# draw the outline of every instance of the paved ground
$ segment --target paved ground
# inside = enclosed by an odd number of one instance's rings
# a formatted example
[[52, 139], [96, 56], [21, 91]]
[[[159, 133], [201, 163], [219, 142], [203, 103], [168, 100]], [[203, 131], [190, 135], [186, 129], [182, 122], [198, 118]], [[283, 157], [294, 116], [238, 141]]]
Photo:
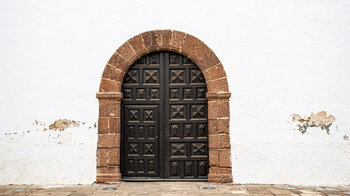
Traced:
[[65, 185], [44, 186], [34, 185], [12, 185], [0, 186], [0, 195], [55, 195], [60, 196], [69, 195], [74, 196], [95, 195], [93, 196], [106, 195], [128, 196], [135, 195], [153, 195], [157, 196], [174, 195], [184, 195], [189, 196], [196, 195], [200, 196], [211, 195], [326, 195], [330, 196], [335, 195], [350, 195], [350, 185], [346, 186], [329, 187], [323, 186], [316, 187], [306, 186], [276, 185], [222, 185], [210, 184], [202, 182], [121, 182], [120, 184], [114, 185], [93, 184], [91, 185], [73, 185], [69, 186]]

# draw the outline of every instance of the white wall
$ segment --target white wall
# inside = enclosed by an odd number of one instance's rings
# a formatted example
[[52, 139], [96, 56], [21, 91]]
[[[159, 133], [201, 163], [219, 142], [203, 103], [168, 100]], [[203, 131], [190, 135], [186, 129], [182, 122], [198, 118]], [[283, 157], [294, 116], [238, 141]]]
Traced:
[[[50, 184], [61, 183], [92, 183], [95, 179], [97, 130], [94, 126], [98, 116], [98, 103], [95, 97], [104, 66], [114, 51], [129, 38], [146, 30], [161, 29], [174, 29], [192, 34], [207, 44], [217, 55], [225, 67], [232, 95], [231, 102], [231, 131], [233, 178], [235, 183], [345, 184], [350, 184], [350, 141], [343, 139], [344, 135], [350, 136], [350, 5], [350, 1], [330, 1], [226, 0], [218, 1], [204, 0], [140, 1], [47, 1], [43, 0], [27, 1], [0, 0], [0, 184], [20, 183]], [[330, 128], [330, 134], [316, 127], [308, 129], [307, 133], [301, 134], [297, 129], [296, 123], [291, 121], [291, 115], [295, 113], [305, 117], [320, 111], [326, 111], [337, 119]], [[81, 121], [80, 126], [60, 131], [44, 130], [57, 119], [68, 119]]]

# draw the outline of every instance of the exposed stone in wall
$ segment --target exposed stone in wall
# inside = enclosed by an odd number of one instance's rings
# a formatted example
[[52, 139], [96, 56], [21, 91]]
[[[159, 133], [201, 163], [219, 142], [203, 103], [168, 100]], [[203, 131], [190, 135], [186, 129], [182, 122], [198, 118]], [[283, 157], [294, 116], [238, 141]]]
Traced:
[[322, 130], [326, 130], [327, 134], [329, 134], [329, 128], [335, 120], [335, 117], [332, 115], [327, 116], [327, 115], [326, 111], [320, 111], [322, 112], [318, 112], [316, 115], [312, 113], [311, 114], [309, 117], [305, 118], [300, 118], [302, 117], [298, 114], [293, 114], [292, 119], [293, 122], [297, 122], [301, 123], [296, 126], [298, 126], [298, 130], [302, 133], [306, 133], [308, 127], [318, 127], [322, 129]]
[[34, 126], [29, 127], [26, 129], [10, 130], [10, 129], [4, 131], [4, 135], [10, 135], [21, 134], [19, 133], [25, 134], [30, 133], [34, 131], [43, 131], [54, 130], [54, 131], [58, 130], [62, 131], [65, 129], [72, 127], [81, 127], [89, 129], [96, 128], [97, 128], [97, 125], [95, 121], [93, 124], [87, 124], [86, 122], [82, 121], [71, 120], [65, 119], [60, 119], [55, 121], [51, 124], [47, 122], [35, 119], [33, 123], [31, 124]]
[[60, 120], [56, 120], [53, 124], [52, 123], [49, 127], [50, 130], [63, 130], [70, 127], [79, 127], [80, 124], [77, 121], [64, 119], [58, 119]]
[[[5, 130], [0, 130], [0, 141], [3, 145], [7, 146], [12, 143], [17, 143], [22, 145], [26, 144], [45, 145], [57, 145], [55, 144], [64, 145], [84, 145], [89, 143], [88, 138], [95, 138], [96, 131], [95, 122], [91, 122], [87, 123], [82, 121], [70, 120], [65, 119], [57, 120], [52, 124], [49, 122], [35, 119], [32, 123], [32, 126], [29, 124], [27, 129]], [[88, 137], [81, 137], [81, 134], [86, 134], [91, 135]], [[49, 124], [52, 127], [49, 130]]]

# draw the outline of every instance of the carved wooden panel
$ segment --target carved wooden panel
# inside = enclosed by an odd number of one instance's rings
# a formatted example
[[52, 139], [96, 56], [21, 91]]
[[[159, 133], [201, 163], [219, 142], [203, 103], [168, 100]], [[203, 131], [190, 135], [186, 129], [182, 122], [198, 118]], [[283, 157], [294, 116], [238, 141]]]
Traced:
[[189, 59], [181, 55], [170, 53], [165, 55], [166, 61], [170, 64], [165, 64], [166, 72], [166, 85], [168, 85], [165, 97], [169, 106], [167, 107], [169, 112], [168, 117], [165, 121], [169, 132], [169, 136], [165, 138], [166, 149], [169, 149], [170, 155], [165, 164], [171, 169], [166, 173], [165, 177], [179, 179], [206, 178], [208, 171], [208, 134], [207, 117], [208, 110], [207, 105], [206, 94], [207, 90], [204, 76], [198, 67]]
[[167, 52], [156, 52], [145, 56], [137, 60], [125, 75], [122, 87], [123, 98], [122, 105], [122, 129], [121, 134], [122, 138], [121, 151], [121, 172], [124, 177], [139, 178], [143, 177], [185, 179], [206, 179], [208, 172], [208, 144], [207, 103], [206, 96], [207, 88], [203, 74], [193, 62], [184, 56], [175, 53]]
[[[158, 167], [159, 161], [158, 144], [156, 138], [159, 135], [158, 126], [159, 123], [157, 114], [160, 106], [154, 105], [124, 105], [123, 110], [124, 112], [122, 138], [123, 143], [121, 156], [124, 163], [122, 163], [122, 171], [124, 176], [144, 177], [151, 176], [155, 177], [159, 175], [159, 171]], [[125, 162], [127, 159], [127, 163]]]

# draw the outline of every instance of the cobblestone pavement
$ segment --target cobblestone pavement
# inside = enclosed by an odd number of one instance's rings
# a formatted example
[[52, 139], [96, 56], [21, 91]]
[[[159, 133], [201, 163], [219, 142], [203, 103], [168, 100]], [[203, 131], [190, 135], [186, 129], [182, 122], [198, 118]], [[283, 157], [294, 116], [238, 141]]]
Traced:
[[49, 186], [31, 185], [10, 185], [0, 186], [0, 195], [49, 195], [66, 196], [64, 195], [77, 196], [92, 195], [96, 196], [113, 195], [120, 196], [143, 195], [153, 195], [157, 196], [174, 195], [198, 196], [213, 195], [326, 195], [330, 196], [337, 195], [350, 195], [350, 185], [342, 186], [303, 186], [281, 185], [239, 185], [233, 184], [229, 185], [217, 184], [210, 184], [202, 182], [121, 182], [120, 184], [110, 185], [101, 184], [83, 185], [53, 185]]

